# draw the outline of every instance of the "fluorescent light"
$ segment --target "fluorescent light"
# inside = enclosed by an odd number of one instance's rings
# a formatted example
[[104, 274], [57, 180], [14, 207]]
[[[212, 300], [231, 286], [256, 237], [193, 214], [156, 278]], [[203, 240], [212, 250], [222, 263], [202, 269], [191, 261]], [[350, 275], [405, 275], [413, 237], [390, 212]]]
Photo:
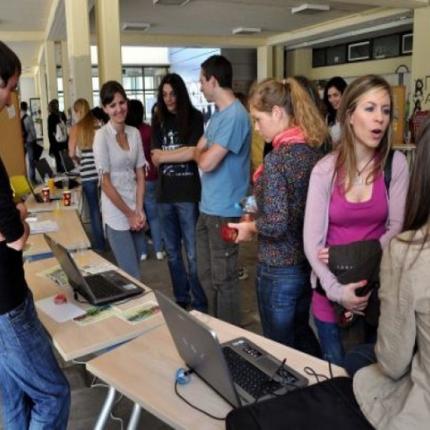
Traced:
[[192, 0], [153, 0], [153, 5], [175, 6], [183, 6], [190, 2]]
[[122, 26], [122, 31], [147, 31], [151, 26], [151, 24], [146, 22], [124, 22]]
[[311, 4], [305, 3], [298, 6], [294, 7], [291, 8], [291, 13], [294, 14], [314, 14], [322, 12], [325, 12], [330, 10], [330, 6], [325, 4]]
[[233, 35], [244, 34], [254, 34], [259, 33], [262, 31], [261, 28], [242, 27], [238, 27], [231, 30]]

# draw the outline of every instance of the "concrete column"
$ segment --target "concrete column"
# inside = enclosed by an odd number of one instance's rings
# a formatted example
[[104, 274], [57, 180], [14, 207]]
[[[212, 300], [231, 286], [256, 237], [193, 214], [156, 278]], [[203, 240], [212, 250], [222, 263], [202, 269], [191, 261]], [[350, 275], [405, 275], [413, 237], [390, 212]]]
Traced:
[[122, 83], [121, 47], [120, 36], [120, 27], [119, 0], [96, 0], [95, 6], [96, 22], [97, 43], [98, 49], [98, 65], [100, 86], [105, 82], [109, 80], [115, 80]]
[[257, 48], [257, 80], [260, 81], [266, 78], [273, 77], [273, 46], [263, 46]]
[[71, 104], [78, 98], [85, 98], [92, 106], [92, 91], [91, 68], [89, 29], [88, 0], [65, 0], [65, 9], [67, 33], [67, 45], [69, 58], [70, 72], [70, 98]]
[[47, 40], [45, 43], [44, 51], [45, 55], [46, 72], [47, 82], [47, 94], [48, 100], [56, 99], [58, 98], [57, 77], [56, 63], [55, 52], [55, 42]]
[[64, 101], [65, 111], [67, 112], [68, 108], [72, 107], [72, 102], [70, 96], [70, 75], [69, 62], [67, 45], [67, 41], [61, 41], [61, 57], [62, 77], [63, 83]]
[[49, 147], [48, 131], [47, 123], [48, 117], [48, 100], [46, 72], [46, 68], [44, 62], [39, 65], [38, 71], [36, 77], [37, 85], [36, 85], [39, 91], [40, 103], [41, 109], [42, 125], [43, 139], [44, 147], [47, 148]]
[[421, 110], [430, 110], [430, 48], [428, 35], [428, 31], [430, 27], [430, 7], [421, 8], [415, 9], [414, 19], [413, 40], [412, 69], [411, 94], [411, 104], [410, 115], [414, 112], [415, 106], [421, 106]]
[[283, 45], [277, 45], [272, 49], [274, 49], [274, 53], [273, 58], [274, 62], [273, 69], [273, 76], [277, 79], [283, 79], [285, 76], [285, 50]]

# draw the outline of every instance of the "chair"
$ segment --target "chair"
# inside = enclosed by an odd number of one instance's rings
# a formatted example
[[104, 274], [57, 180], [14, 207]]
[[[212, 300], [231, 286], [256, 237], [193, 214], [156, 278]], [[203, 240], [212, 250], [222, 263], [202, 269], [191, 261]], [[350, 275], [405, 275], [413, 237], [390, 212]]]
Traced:
[[14, 175], [9, 178], [12, 189], [14, 193], [14, 200], [17, 202], [21, 201], [28, 195], [32, 193], [31, 187], [25, 175]]

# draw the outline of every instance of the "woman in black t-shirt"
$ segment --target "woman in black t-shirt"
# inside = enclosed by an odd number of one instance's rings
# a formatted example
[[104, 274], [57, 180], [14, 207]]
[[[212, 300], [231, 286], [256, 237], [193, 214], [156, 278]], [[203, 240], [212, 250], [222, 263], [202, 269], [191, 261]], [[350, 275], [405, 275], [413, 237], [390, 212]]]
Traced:
[[[202, 311], [207, 311], [207, 300], [198, 280], [197, 273], [195, 237], [195, 227], [197, 221], [201, 187], [198, 169], [194, 159], [194, 149], [203, 133], [203, 115], [192, 106], [184, 81], [179, 75], [172, 73], [165, 76], [159, 85], [156, 111], [152, 123], [152, 161], [159, 169], [157, 189], [157, 194], [163, 229], [163, 236], [168, 257], [168, 263], [176, 302], [186, 308], [190, 306]], [[182, 240], [185, 246], [188, 270], [185, 267], [182, 256]]]

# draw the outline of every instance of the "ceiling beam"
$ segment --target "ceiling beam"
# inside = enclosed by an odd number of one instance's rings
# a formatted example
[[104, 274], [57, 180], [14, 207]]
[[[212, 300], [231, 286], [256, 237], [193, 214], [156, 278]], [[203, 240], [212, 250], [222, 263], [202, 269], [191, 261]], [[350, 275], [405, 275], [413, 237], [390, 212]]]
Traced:
[[44, 39], [44, 33], [35, 31], [18, 31], [14, 32], [8, 31], [0, 31], [0, 40], [7, 42], [42, 42]]
[[346, 31], [350, 28], [361, 26], [369, 27], [374, 24], [396, 19], [402, 16], [409, 16], [411, 12], [410, 9], [375, 8], [370, 10], [355, 14], [342, 18], [332, 20], [315, 25], [303, 28], [299, 30], [279, 34], [266, 39], [267, 45], [272, 45], [283, 44], [288, 45], [302, 40], [307, 38], [320, 37], [327, 33], [333, 32]]
[[[430, 5], [430, 0], [378, 0], [378, 6], [396, 8], [414, 8], [426, 6]], [[355, 5], [359, 5], [368, 6], [370, 2], [367, 0], [343, 0], [341, 2]], [[332, 1], [328, 1], [328, 3], [337, 3]]]

